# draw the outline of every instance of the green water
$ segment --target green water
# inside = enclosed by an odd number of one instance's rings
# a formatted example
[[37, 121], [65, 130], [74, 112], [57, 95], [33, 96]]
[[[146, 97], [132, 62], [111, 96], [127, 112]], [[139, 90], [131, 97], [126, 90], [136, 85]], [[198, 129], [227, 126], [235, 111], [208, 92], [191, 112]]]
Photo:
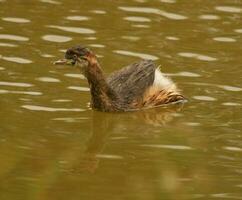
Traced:
[[[51, 0], [0, 0], [0, 183], [0, 200], [110, 200], [128, 199], [133, 200], [230, 199], [242, 199], [242, 117], [241, 113], [242, 101], [242, 64], [241, 60], [242, 48], [242, 2], [238, 0], [131, 0], [104, 1], [94, 0], [83, 1]], [[107, 74], [142, 58], [153, 59], [167, 75], [171, 77], [189, 100], [182, 108], [178, 107], [160, 108], [137, 112], [117, 114], [95, 112], [88, 107], [90, 96], [87, 83], [77, 69], [66, 67], [58, 68], [52, 65], [53, 60], [63, 57], [63, 51], [74, 44], [83, 44], [89, 47], [98, 55], [101, 66]]]

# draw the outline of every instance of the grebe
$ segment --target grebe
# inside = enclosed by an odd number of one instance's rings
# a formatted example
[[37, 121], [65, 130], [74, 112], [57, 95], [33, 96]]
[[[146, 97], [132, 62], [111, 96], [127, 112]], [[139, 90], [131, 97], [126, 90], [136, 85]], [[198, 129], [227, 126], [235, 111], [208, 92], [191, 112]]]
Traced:
[[146, 108], [150, 108], [163, 105], [167, 105], [171, 103], [182, 103], [186, 101], [185, 97], [181, 94], [172, 80], [161, 73], [160, 69], [150, 60], [144, 60], [134, 63], [115, 72], [106, 78], [102, 70], [94, 53], [88, 48], [79, 45], [68, 49], [65, 54], [65, 59], [58, 60], [53, 64], [63, 64], [74, 65], [78, 67], [87, 79], [89, 84], [91, 95], [91, 105], [94, 109], [106, 112], [131, 111]]

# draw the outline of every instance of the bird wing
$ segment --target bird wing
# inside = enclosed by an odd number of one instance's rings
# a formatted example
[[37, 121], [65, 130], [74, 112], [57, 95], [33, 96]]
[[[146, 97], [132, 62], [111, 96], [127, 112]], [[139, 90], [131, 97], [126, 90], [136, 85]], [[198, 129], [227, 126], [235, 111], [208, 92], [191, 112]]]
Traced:
[[136, 99], [142, 98], [147, 88], [153, 84], [154, 80], [155, 73], [156, 67], [153, 61], [149, 60], [142, 60], [142, 61], [134, 63], [115, 72], [110, 75], [107, 80], [110, 87], [123, 99], [127, 102], [131, 102]]

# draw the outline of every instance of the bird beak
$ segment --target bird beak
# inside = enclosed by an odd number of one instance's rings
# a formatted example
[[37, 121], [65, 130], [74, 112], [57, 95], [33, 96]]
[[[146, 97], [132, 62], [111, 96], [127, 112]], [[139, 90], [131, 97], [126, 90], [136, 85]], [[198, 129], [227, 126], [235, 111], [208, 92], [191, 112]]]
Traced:
[[58, 60], [52, 63], [55, 65], [74, 65], [75, 63], [75, 61], [71, 59], [62, 59]]

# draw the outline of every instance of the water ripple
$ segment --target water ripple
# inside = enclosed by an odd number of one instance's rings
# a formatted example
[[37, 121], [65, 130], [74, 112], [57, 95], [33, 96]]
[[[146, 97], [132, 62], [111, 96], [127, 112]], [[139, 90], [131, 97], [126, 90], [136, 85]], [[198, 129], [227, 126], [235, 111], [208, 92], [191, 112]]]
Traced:
[[238, 7], [228, 6], [216, 6], [215, 9], [219, 11], [227, 12], [232, 13], [241, 13], [242, 11], [242, 9]]
[[42, 93], [41, 92], [29, 91], [17, 91], [3, 90], [0, 89], [0, 94], [20, 94], [31, 95], [35, 96], [42, 95]]
[[227, 106], [241, 106], [241, 104], [240, 103], [230, 102], [224, 102], [226, 103], [222, 103], [222, 105]]
[[17, 41], [28, 41], [29, 39], [29, 38], [21, 36], [16, 35], [4, 34], [0, 34], [0, 39], [12, 40]]
[[89, 44], [88, 46], [96, 48], [105, 48], [105, 45], [101, 44]]
[[60, 2], [53, 0], [40, 0], [40, 2], [52, 4], [57, 5], [62, 4]]
[[0, 43], [0, 46], [5, 47], [17, 47], [19, 45], [7, 43]]
[[17, 57], [13, 57], [1, 56], [0, 54], [0, 59], [4, 59], [3, 60], [17, 63], [24, 64], [28, 64], [32, 63], [32, 61], [24, 58]]
[[40, 77], [35, 79], [42, 82], [52, 82], [50, 83], [62, 82], [60, 80], [55, 78], [49, 77]]
[[56, 121], [61, 121], [69, 123], [78, 122], [83, 121], [81, 120], [86, 120], [89, 118], [79, 117], [76, 118], [72, 117], [74, 118], [70, 117], [65, 117], [67, 118], [54, 118], [51, 120]]
[[85, 111], [84, 109], [74, 108], [59, 108], [47, 107], [43, 106], [29, 105], [22, 105], [21, 107], [26, 109], [28, 110], [35, 111], [39, 111], [54, 112], [81, 112]]
[[171, 73], [166, 73], [166, 75], [171, 76], [175, 76], [190, 77], [201, 77], [201, 75], [196, 73], [189, 72], [183, 71], [185, 72]]
[[28, 23], [31, 21], [28, 19], [23, 18], [9, 17], [3, 17], [2, 20], [5, 21], [19, 23]]
[[166, 18], [174, 20], [182, 20], [187, 19], [187, 17], [179, 14], [167, 12], [159, 9], [154, 8], [142, 7], [119, 7], [120, 10], [131, 12], [148, 13], [150, 13], [160, 15]]
[[213, 40], [221, 42], [235, 42], [237, 41], [233, 38], [225, 37], [214, 37]]
[[61, 26], [53, 25], [49, 25], [46, 27], [58, 29], [64, 31], [75, 33], [84, 34], [94, 34], [95, 32], [94, 30], [86, 28], [76, 27], [71, 27]]
[[141, 39], [140, 37], [136, 36], [122, 36], [122, 38], [130, 41], [137, 41]]
[[193, 99], [204, 101], [216, 101], [217, 99], [213, 97], [207, 96], [193, 96]]
[[188, 122], [184, 123], [185, 125], [193, 127], [200, 126], [201, 126], [201, 124], [197, 122]]
[[167, 41], [168, 40], [172, 40], [175, 41], [180, 40], [180, 38], [172, 36], [166, 36]]
[[235, 32], [240, 33], [242, 33], [242, 29], [235, 29]]
[[40, 55], [45, 58], [51, 58], [55, 57], [55, 56], [48, 54], [44, 54], [46, 53]]
[[160, 2], [165, 3], [176, 3], [176, 0], [160, 0]]
[[157, 57], [152, 55], [140, 53], [133, 52], [122, 50], [115, 50], [112, 52], [122, 55], [131, 56], [138, 57], [143, 59], [147, 59], [156, 60], [160, 58]]
[[74, 78], [85, 79], [85, 76], [81, 74], [64, 74], [64, 76]]
[[242, 88], [234, 86], [224, 85], [214, 84], [206, 83], [190, 82], [188, 84], [203, 86], [213, 86], [223, 89], [227, 91], [238, 92], [242, 91]]
[[200, 54], [188, 52], [181, 52], [177, 54], [182, 57], [193, 58], [204, 61], [215, 61], [218, 59], [216, 58]]
[[91, 10], [90, 12], [97, 14], [106, 14], [107, 12], [103, 10]]
[[73, 39], [70, 37], [58, 35], [44, 35], [42, 38], [43, 40], [48, 41], [60, 43], [71, 41]]
[[241, 200], [242, 199], [241, 196], [242, 195], [230, 193], [217, 193], [215, 194], [211, 194], [209, 195], [213, 198], [222, 199], [240, 199]]
[[85, 16], [67, 16], [66, 19], [73, 21], [85, 21], [91, 19], [89, 17]]
[[242, 91], [242, 88], [233, 86], [223, 85], [216, 85], [219, 87], [225, 90], [230, 91], [237, 92]]
[[96, 40], [98, 38], [91, 36], [90, 37], [86, 37], [83, 39], [88, 40]]
[[90, 91], [90, 89], [86, 87], [74, 86], [69, 86], [68, 89], [70, 89], [80, 91]]
[[60, 103], [71, 102], [73, 100], [65, 99], [56, 99], [52, 100], [52, 102], [56, 102]]
[[236, 147], [232, 147], [229, 146], [222, 148], [229, 151], [242, 151], [242, 148]]
[[152, 21], [148, 18], [144, 17], [133, 16], [129, 16], [131, 17], [124, 17], [125, 20], [133, 22], [149, 22]]
[[27, 83], [13, 82], [6, 82], [0, 81], [0, 86], [7, 86], [22, 87], [31, 87], [34, 85]]
[[219, 16], [210, 14], [203, 14], [205, 15], [201, 15], [200, 14], [199, 19], [208, 20], [218, 20], [221, 18]]
[[149, 28], [150, 26], [149, 25], [139, 24], [134, 24], [131, 26], [138, 28]]
[[154, 144], [143, 144], [145, 145], [140, 145], [144, 147], [160, 148], [168, 149], [179, 150], [190, 150], [194, 149], [188, 146], [180, 145], [170, 145]]
[[97, 154], [96, 157], [98, 158], [111, 159], [123, 159], [123, 157], [118, 155], [104, 154]]

